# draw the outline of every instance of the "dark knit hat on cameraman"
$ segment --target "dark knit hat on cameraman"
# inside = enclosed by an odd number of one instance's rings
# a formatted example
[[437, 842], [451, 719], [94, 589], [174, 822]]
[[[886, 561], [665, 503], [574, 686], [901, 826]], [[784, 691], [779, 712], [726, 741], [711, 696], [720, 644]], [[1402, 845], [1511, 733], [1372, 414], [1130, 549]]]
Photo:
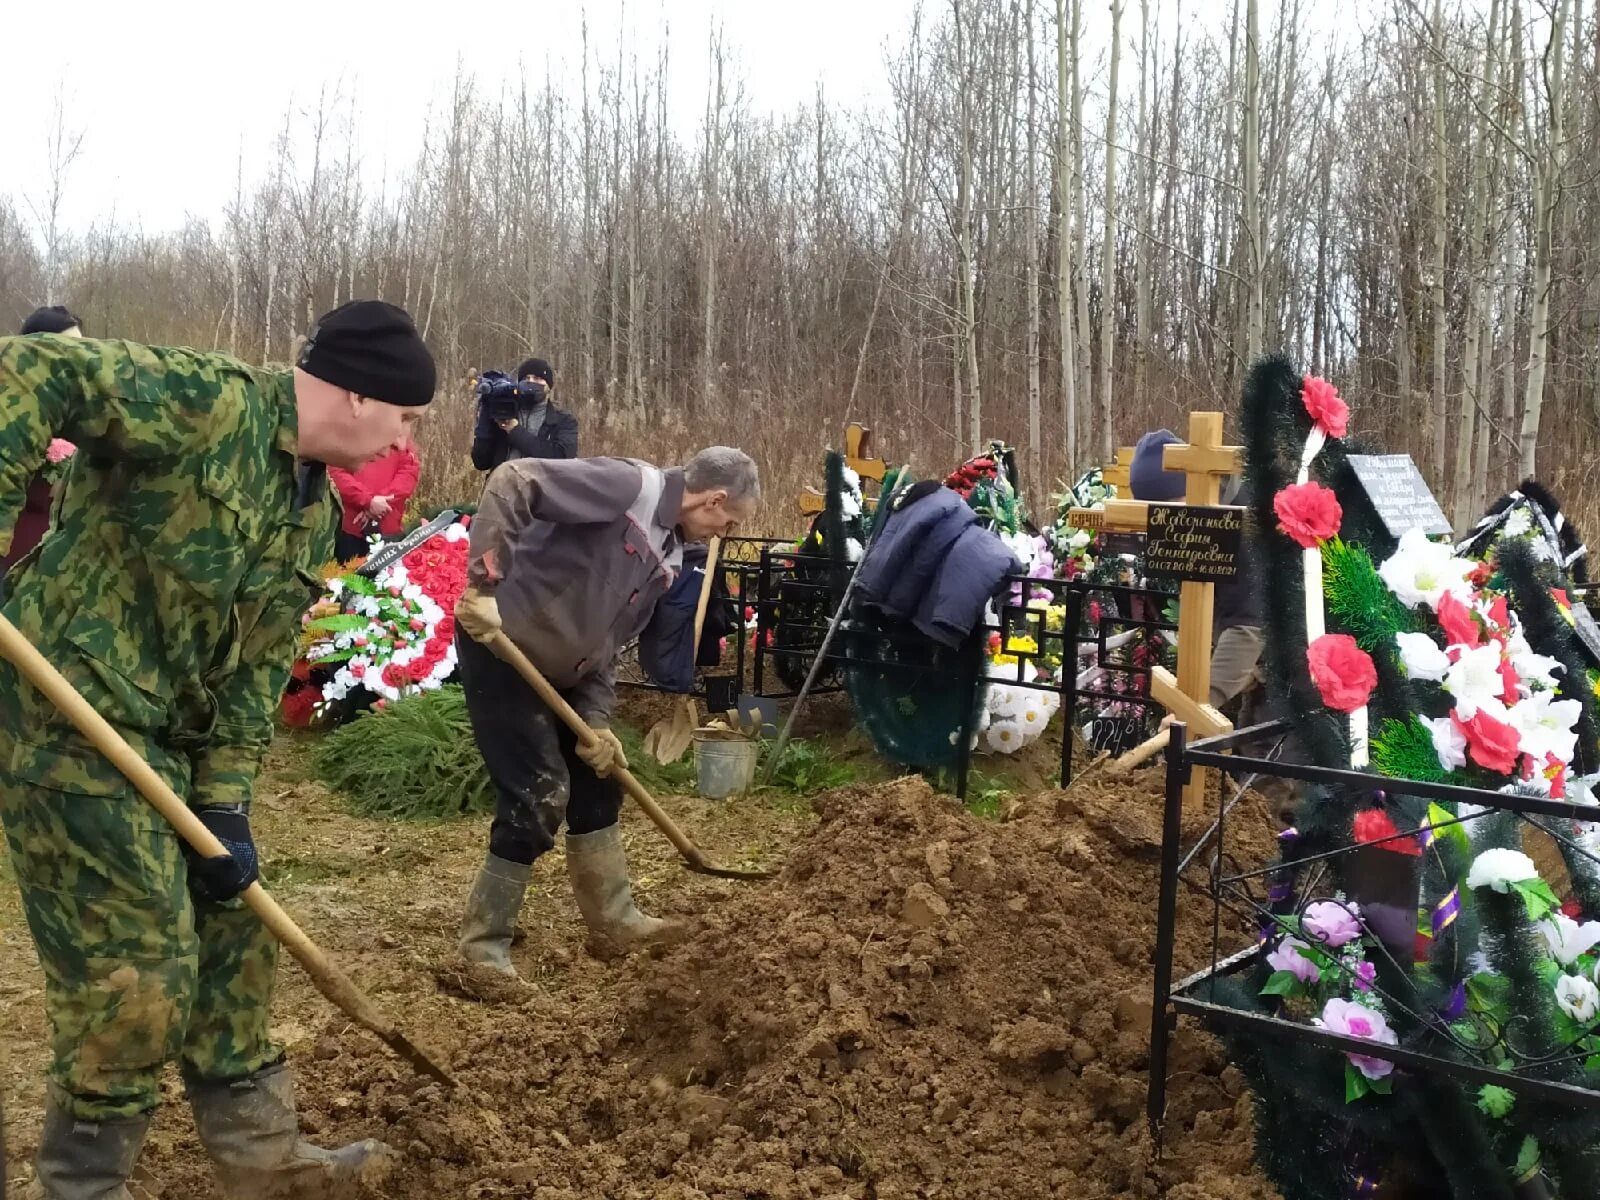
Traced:
[[542, 380], [553, 389], [555, 380], [553, 367], [545, 359], [534, 357], [523, 361], [517, 369], [515, 378], [520, 381], [525, 380], [531, 377]]
[[311, 329], [296, 364], [308, 374], [355, 394], [397, 406], [416, 407], [431, 403], [437, 383], [435, 362], [409, 315], [399, 307], [377, 300], [353, 300], [323, 315]]

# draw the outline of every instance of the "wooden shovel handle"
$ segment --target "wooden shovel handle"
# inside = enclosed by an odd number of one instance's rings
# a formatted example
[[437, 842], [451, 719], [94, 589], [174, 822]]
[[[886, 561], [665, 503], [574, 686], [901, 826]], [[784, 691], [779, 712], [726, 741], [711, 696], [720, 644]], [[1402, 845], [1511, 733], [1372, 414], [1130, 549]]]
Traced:
[[1143, 763], [1165, 748], [1170, 739], [1170, 729], [1163, 729], [1108, 764], [1108, 769], [1115, 773], [1119, 774], [1129, 771]]
[[718, 560], [722, 538], [714, 536], [710, 539], [702, 584], [698, 597], [693, 628], [694, 638], [693, 642], [694, 654], [698, 657], [700, 640], [711, 594], [713, 590], [713, 579]]
[[[567, 702], [509, 637], [500, 631], [486, 644], [493, 653], [513, 666], [546, 705], [569, 727], [584, 746], [592, 746], [599, 740], [594, 730]], [[648, 791], [626, 767], [618, 766], [612, 772], [627, 793], [686, 860], [694, 864], [705, 864], [705, 856], [660, 807]]]
[[[153, 769], [4, 616], [0, 614], [0, 653], [96, 747], [132, 784], [193, 849], [203, 857], [219, 857], [229, 852], [188, 806]], [[360, 1023], [382, 1036], [394, 1030], [371, 1003], [256, 881], [242, 893], [242, 899], [280, 943], [300, 962], [325, 996]]]

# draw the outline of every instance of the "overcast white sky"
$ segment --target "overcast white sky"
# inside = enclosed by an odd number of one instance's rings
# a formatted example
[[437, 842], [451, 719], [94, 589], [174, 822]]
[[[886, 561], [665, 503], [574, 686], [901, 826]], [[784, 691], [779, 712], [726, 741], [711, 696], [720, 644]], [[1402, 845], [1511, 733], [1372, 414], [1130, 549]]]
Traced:
[[[176, 228], [189, 213], [215, 220], [232, 194], [240, 150], [247, 184], [260, 176], [288, 107], [314, 105], [323, 86], [356, 96], [360, 146], [368, 176], [405, 167], [417, 150], [428, 105], [447, 93], [459, 58], [489, 91], [523, 72], [539, 83], [550, 70], [576, 99], [583, 6], [546, 0], [449, 0], [424, 4], [411, 0], [286, 0], [270, 5], [244, 0], [72, 0], [58, 4], [0, 0], [7, 60], [0, 78], [0, 190], [17, 200], [24, 216], [45, 191], [49, 118], [58, 85], [64, 89], [68, 124], [85, 135], [67, 183], [64, 211], [66, 228], [79, 231], [108, 218], [154, 232]], [[753, 111], [786, 111], [812, 98], [820, 78], [830, 100], [851, 104], [885, 99], [885, 48], [903, 44], [917, 0], [630, 0], [591, 0], [587, 7], [591, 43], [614, 61], [619, 30], [642, 61], [654, 61], [664, 27], [670, 27], [671, 108], [682, 133], [691, 138], [704, 103], [708, 31], [713, 17], [721, 21]], [[1092, 0], [1086, 7], [1088, 52], [1098, 60], [1109, 25], [1108, 4]], [[1184, 21], [1225, 22], [1229, 0], [1183, 0]], [[1152, 14], [1170, 27], [1178, 0], [1152, 0]], [[1138, 5], [1130, 0], [1125, 26], [1130, 54], [1136, 42]], [[947, 0], [923, 0], [929, 13], [942, 13]]]

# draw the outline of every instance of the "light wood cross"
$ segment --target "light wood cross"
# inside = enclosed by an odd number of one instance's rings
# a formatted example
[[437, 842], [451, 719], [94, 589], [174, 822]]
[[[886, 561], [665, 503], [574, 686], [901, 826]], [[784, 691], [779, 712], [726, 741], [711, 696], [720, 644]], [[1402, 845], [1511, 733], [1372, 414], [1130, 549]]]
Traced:
[[[1151, 697], [1188, 726], [1189, 735], [1195, 739], [1232, 731], [1232, 724], [1208, 703], [1215, 584], [1185, 581], [1180, 584], [1177, 675], [1158, 667], [1152, 671]], [[1223, 478], [1242, 472], [1242, 447], [1222, 444], [1223, 416], [1217, 412], [1190, 413], [1188, 443], [1164, 446], [1163, 468], [1186, 474], [1184, 505], [1218, 505]], [[1147, 533], [1150, 502], [1116, 499], [1091, 508], [1070, 509], [1067, 524], [1088, 530]], [[1203, 804], [1208, 772], [1196, 768], [1185, 791], [1185, 804]]]
[[1130, 470], [1134, 447], [1117, 447], [1112, 463], [1102, 469], [1102, 482], [1114, 486], [1120, 496], [1130, 495]]
[[[857, 423], [852, 423], [846, 428], [845, 447], [845, 464], [859, 475], [863, 481], [872, 480], [881, 484], [888, 469], [884, 459], [869, 457], [872, 450], [872, 430]], [[803, 516], [813, 516], [824, 511], [827, 499], [819, 490], [807, 487], [799, 499], [799, 510]], [[873, 511], [877, 498], [863, 495], [863, 511]]]

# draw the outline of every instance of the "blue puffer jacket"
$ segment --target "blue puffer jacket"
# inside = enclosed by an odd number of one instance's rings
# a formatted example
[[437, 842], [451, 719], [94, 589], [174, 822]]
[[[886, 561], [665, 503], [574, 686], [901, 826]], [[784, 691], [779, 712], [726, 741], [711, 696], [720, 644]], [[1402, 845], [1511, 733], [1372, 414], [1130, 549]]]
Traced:
[[955, 492], [943, 487], [891, 513], [860, 568], [857, 593], [865, 603], [892, 618], [909, 620], [920, 632], [941, 644], [955, 648], [978, 625], [988, 601], [1003, 589], [1004, 576], [1022, 569], [999, 535], [977, 525], [975, 514]]

